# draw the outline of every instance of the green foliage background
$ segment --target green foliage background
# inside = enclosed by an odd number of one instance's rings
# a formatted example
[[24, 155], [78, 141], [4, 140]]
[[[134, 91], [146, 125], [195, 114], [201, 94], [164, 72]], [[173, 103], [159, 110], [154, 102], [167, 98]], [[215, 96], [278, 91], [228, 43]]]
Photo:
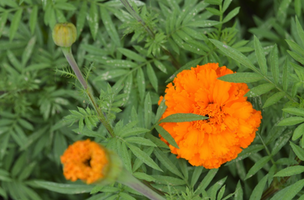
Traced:
[[[59, 158], [70, 143], [89, 137], [118, 153], [128, 171], [169, 199], [251, 199], [304, 199], [303, 185], [304, 133], [303, 83], [304, 79], [304, 33], [303, 0], [280, 0], [248, 1], [252, 8], [242, 1], [222, 0], [151, 0], [145, 1], [127, 0], [0, 0], [0, 172], [0, 196], [5, 199], [23, 200], [76, 199], [82, 200], [145, 199], [142, 195], [127, 187], [119, 184], [97, 187], [79, 182], [72, 183], [64, 179]], [[160, 95], [164, 94], [165, 86], [182, 70], [209, 62], [216, 62], [238, 72], [221, 78], [226, 81], [247, 83], [251, 90], [247, 95], [256, 109], [262, 111], [263, 119], [255, 141], [234, 160], [217, 169], [210, 170], [189, 165], [185, 160], [176, 158], [158, 137], [158, 132], [167, 135], [157, 124], [165, 107], [156, 105]], [[56, 22], [74, 22], [78, 31], [78, 39], [72, 48], [78, 64], [85, 74], [101, 108], [114, 128], [115, 137], [110, 137], [105, 129], [99, 122], [97, 116], [67, 63], [61, 51], [52, 41], [51, 31]], [[247, 15], [255, 10], [260, 10], [261, 17]], [[188, 116], [181, 116], [188, 121]]]

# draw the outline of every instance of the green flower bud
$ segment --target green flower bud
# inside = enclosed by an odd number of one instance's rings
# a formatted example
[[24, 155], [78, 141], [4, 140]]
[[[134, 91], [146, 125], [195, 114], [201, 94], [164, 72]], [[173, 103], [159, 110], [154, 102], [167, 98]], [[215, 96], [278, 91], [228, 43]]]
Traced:
[[57, 45], [61, 47], [71, 47], [74, 42], [76, 41], [77, 31], [75, 26], [71, 23], [57, 23], [53, 29], [52, 36], [55, 43]]

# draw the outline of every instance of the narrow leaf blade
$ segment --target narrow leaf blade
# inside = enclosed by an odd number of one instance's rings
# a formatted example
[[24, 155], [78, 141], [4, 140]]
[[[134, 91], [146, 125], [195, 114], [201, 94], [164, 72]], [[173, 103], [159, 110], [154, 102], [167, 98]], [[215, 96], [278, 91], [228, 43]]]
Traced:
[[262, 46], [260, 42], [256, 36], [254, 36], [254, 44], [255, 52], [262, 74], [267, 75], [267, 68], [265, 54]]
[[189, 113], [176, 113], [178, 114], [173, 114], [161, 120], [159, 123], [170, 122], [186, 122], [202, 120], [208, 119], [209, 118], [201, 115], [200, 115]]

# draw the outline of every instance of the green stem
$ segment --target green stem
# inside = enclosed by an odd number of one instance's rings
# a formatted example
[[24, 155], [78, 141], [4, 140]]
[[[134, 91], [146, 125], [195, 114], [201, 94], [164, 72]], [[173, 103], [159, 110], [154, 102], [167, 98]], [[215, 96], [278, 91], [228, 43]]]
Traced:
[[75, 60], [71, 51], [71, 49], [69, 46], [68, 48], [62, 47], [62, 50], [66, 58], [74, 72], [78, 79], [81, 84], [85, 90], [88, 97], [98, 116], [98, 118], [100, 121], [104, 126], [112, 137], [115, 137], [114, 131], [109, 123], [106, 119], [103, 113], [100, 108], [99, 108], [91, 91], [89, 86], [83, 76]]
[[148, 198], [152, 200], [165, 200], [165, 198], [161, 196], [137, 179], [125, 169], [124, 168], [117, 180], [117, 182], [121, 183], [137, 191], [142, 194]]

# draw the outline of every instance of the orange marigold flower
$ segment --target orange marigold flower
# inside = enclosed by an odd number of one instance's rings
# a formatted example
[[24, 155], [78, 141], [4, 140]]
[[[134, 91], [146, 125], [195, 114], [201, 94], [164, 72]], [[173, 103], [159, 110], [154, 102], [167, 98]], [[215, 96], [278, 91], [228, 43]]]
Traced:
[[64, 153], [61, 157], [61, 161], [64, 166], [63, 171], [64, 175], [68, 180], [75, 181], [78, 179], [80, 179], [89, 184], [96, 182], [104, 177], [108, 170], [108, 158], [106, 150], [102, 146], [95, 142], [91, 141], [88, 139], [84, 141], [78, 141], [68, 147]]
[[187, 159], [192, 166], [203, 166], [208, 169], [220, 167], [224, 163], [236, 158], [239, 153], [251, 143], [254, 139], [262, 118], [260, 111], [256, 111], [244, 95], [249, 91], [246, 83], [233, 83], [222, 81], [217, 78], [234, 72], [224, 67], [219, 67], [217, 63], [209, 63], [201, 66], [180, 72], [174, 80], [173, 83], [169, 83], [166, 90], [165, 101], [167, 108], [162, 117], [163, 118], [176, 113], [192, 113], [206, 116], [210, 119], [190, 122], [170, 123], [161, 123], [160, 125], [169, 132], [179, 146], [179, 149], [169, 145], [167, 141], [160, 136], [162, 140], [168, 144], [172, 153], [177, 154], [177, 157]]

